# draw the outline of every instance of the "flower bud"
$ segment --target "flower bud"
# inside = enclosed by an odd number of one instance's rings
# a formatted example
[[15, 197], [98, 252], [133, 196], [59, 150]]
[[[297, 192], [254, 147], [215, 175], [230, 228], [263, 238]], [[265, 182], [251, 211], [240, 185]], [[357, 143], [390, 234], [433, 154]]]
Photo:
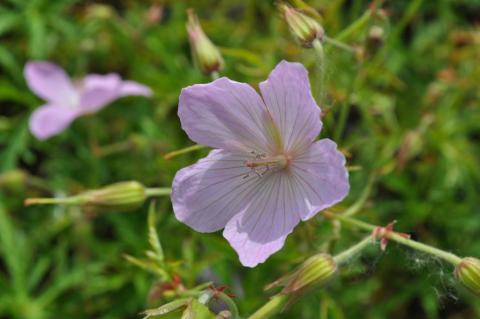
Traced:
[[480, 260], [472, 257], [467, 257], [462, 259], [462, 260], [456, 267], [454, 273], [455, 276], [458, 281], [472, 292], [478, 296], [480, 296]]
[[81, 203], [82, 206], [90, 207], [94, 209], [104, 209], [127, 210], [136, 208], [142, 205], [147, 197], [145, 187], [137, 181], [129, 181], [127, 182], [121, 182], [109, 185], [100, 189], [88, 191], [79, 195], [83, 199]]
[[384, 29], [378, 25], [374, 25], [369, 29], [368, 34], [366, 41], [366, 49], [367, 53], [370, 57], [374, 55], [379, 51], [382, 46], [384, 42]]
[[316, 20], [297, 10], [287, 5], [283, 4], [280, 5], [280, 9], [292, 33], [297, 40], [305, 47], [312, 47], [313, 41], [317, 39], [322, 40], [324, 35], [324, 31], [322, 27]]
[[27, 181], [28, 176], [27, 173], [21, 170], [16, 169], [16, 170], [7, 171], [7, 172], [1, 174], [0, 177], [0, 189], [6, 188], [7, 189], [14, 190], [18, 190], [22, 189], [25, 185]]
[[192, 9], [187, 10], [188, 21], [186, 26], [192, 51], [193, 58], [198, 68], [204, 73], [208, 75], [209, 74], [220, 71], [223, 67], [223, 59], [219, 51], [205, 34], [202, 29], [199, 23], [198, 18]]
[[304, 262], [293, 272], [281, 278], [267, 287], [267, 289], [276, 286], [284, 286], [282, 293], [287, 294], [299, 292], [325, 284], [334, 276], [337, 271], [337, 265], [333, 257], [327, 254], [319, 254], [309, 258]]

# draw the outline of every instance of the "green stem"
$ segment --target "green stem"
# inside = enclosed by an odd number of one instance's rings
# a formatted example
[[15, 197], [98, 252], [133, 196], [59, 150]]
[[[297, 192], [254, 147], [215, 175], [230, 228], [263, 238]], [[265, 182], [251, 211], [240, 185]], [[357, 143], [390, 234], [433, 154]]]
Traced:
[[334, 133], [334, 140], [338, 143], [340, 142], [340, 138], [342, 137], [347, 120], [351, 105], [351, 101], [352, 95], [354, 90], [358, 75], [358, 69], [356, 73], [356, 74], [352, 77], [349, 84], [347, 96], [344, 102], [341, 107], [338, 121], [336, 125], [336, 129]]
[[147, 188], [145, 191], [145, 193], [147, 197], [162, 196], [169, 196], [171, 193], [171, 188], [163, 187], [165, 188]]
[[[408, 247], [440, 258], [447, 262], [448, 262], [455, 266], [459, 264], [462, 259], [454, 254], [410, 239], [404, 237], [397, 233], [393, 232], [390, 232], [385, 235], [388, 239]], [[361, 221], [351, 217], [345, 216], [338, 214], [334, 214], [329, 212], [325, 212], [324, 215], [327, 218], [331, 218], [336, 219], [344, 223], [372, 232], [378, 228], [378, 226]]]
[[374, 242], [374, 239], [372, 235], [369, 235], [359, 242], [346, 250], [335, 256], [333, 257], [338, 266], [346, 262], [355, 256], [366, 247]]
[[375, 170], [370, 176], [364, 189], [362, 193], [356, 202], [348, 208], [341, 214], [344, 216], [352, 216], [356, 214], [364, 205], [370, 194], [375, 180], [376, 174]]
[[351, 24], [334, 38], [338, 41], [343, 41], [348, 38], [358, 30], [364, 27], [369, 20], [372, 14], [372, 10], [368, 9], [362, 16]]
[[187, 153], [205, 148], [206, 148], [206, 146], [200, 145], [195, 145], [191, 146], [174, 151], [171, 152], [164, 155], [164, 159], [169, 160], [177, 156], [182, 155]]
[[273, 296], [269, 301], [255, 312], [255, 313], [248, 317], [248, 319], [266, 319], [271, 318], [282, 311], [288, 299], [286, 295], [280, 294], [276, 294], [278, 295]]
[[312, 44], [314, 49], [315, 49], [317, 56], [317, 74], [318, 78], [317, 85], [317, 92], [320, 92], [319, 97], [320, 103], [321, 105], [324, 99], [325, 85], [325, 57], [323, 45], [319, 39], [315, 39]]
[[222, 292], [218, 292], [217, 295], [228, 307], [232, 316], [231, 318], [234, 319], [239, 319], [240, 317], [238, 309], [235, 303], [228, 295]]
[[55, 204], [74, 205], [78, 205], [82, 204], [83, 200], [84, 199], [80, 196], [71, 196], [73, 197], [57, 198], [26, 198], [24, 202], [25, 206], [36, 205]]
[[220, 76], [218, 72], [219, 71], [212, 71], [210, 75], [211, 75], [212, 80], [215, 80], [219, 78]]
[[329, 36], [324, 36], [324, 39], [325, 43], [331, 44], [331, 45], [344, 50], [353, 54], [355, 54], [357, 51], [354, 47], [336, 39], [328, 37]]

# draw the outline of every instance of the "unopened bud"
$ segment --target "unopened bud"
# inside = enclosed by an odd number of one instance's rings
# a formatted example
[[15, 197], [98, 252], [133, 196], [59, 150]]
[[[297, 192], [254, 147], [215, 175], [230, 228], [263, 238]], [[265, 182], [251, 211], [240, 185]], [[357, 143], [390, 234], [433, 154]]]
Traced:
[[366, 46], [366, 50], [369, 56], [372, 56], [376, 54], [382, 46], [384, 42], [384, 29], [378, 25], [374, 25], [369, 29], [367, 39]]
[[192, 9], [187, 10], [188, 21], [186, 26], [191, 47], [193, 59], [200, 70], [207, 75], [219, 71], [223, 68], [223, 59], [219, 51], [202, 30], [198, 18]]
[[21, 189], [24, 187], [28, 177], [27, 173], [21, 170], [16, 169], [16, 170], [7, 171], [7, 172], [1, 174], [0, 177], [0, 189], [7, 188], [5, 189], [17, 190]]
[[91, 190], [84, 192], [74, 196], [63, 198], [30, 198], [25, 200], [25, 206], [34, 205], [57, 204], [81, 206], [95, 211], [108, 210], [117, 210], [122, 211], [136, 208], [142, 205], [148, 196], [146, 188], [141, 184], [135, 181], [130, 181], [126, 182], [121, 182], [109, 185], [99, 189]]
[[294, 37], [305, 47], [312, 47], [313, 41], [317, 39], [322, 40], [324, 35], [324, 31], [322, 27], [314, 18], [310, 17], [298, 10], [287, 5], [283, 4], [279, 7]]
[[470, 257], [465, 257], [456, 267], [454, 273], [455, 276], [458, 281], [472, 292], [478, 296], [480, 296], [480, 260], [476, 258]]
[[267, 287], [267, 289], [276, 286], [284, 286], [282, 293], [286, 294], [295, 293], [310, 289], [325, 284], [334, 276], [337, 271], [337, 265], [333, 257], [327, 254], [319, 254], [309, 258], [304, 262], [293, 272], [281, 278]]
[[137, 208], [142, 205], [147, 197], [146, 194], [146, 190], [144, 186], [138, 182], [134, 181], [130, 181], [126, 182], [120, 182], [95, 190], [88, 191], [81, 195], [80, 195], [84, 200], [82, 206], [91, 207], [95, 209], [106, 209], [125, 210]]

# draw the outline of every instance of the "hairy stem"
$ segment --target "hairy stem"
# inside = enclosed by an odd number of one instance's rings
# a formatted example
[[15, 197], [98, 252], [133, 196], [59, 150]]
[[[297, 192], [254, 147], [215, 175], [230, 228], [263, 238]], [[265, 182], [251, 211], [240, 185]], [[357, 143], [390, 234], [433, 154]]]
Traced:
[[319, 39], [315, 39], [312, 44], [315, 51], [317, 55], [317, 74], [318, 78], [317, 83], [317, 92], [319, 92], [319, 96], [318, 96], [320, 106], [324, 102], [325, 88], [325, 57], [323, 45]]
[[[388, 232], [384, 235], [389, 239], [403, 245], [422, 252], [438, 257], [451, 264], [455, 266], [461, 262], [461, 258], [452, 253], [427, 245], [416, 241], [411, 239], [406, 238], [401, 235], [397, 233], [392, 231], [393, 232]], [[339, 214], [334, 214], [330, 212], [325, 212], [324, 215], [327, 218], [339, 220], [343, 223], [351, 225], [372, 232], [378, 228], [378, 226], [364, 222], [348, 216], [344, 216]]]
[[374, 239], [372, 235], [369, 235], [359, 242], [346, 250], [335, 256], [333, 257], [338, 266], [346, 262], [355, 256], [365, 248], [374, 242]]

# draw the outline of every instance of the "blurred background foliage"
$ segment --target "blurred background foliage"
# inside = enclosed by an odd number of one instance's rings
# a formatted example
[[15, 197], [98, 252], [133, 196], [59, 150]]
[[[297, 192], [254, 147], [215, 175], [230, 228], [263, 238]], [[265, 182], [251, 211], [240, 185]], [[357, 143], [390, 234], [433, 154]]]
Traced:
[[[220, 47], [226, 63], [222, 75], [257, 85], [281, 59], [303, 62], [309, 69], [315, 82], [315, 53], [297, 46], [272, 1], [241, 0], [155, 1], [1, 0], [0, 5], [0, 318], [137, 318], [142, 310], [168, 302], [168, 296], [152, 293], [152, 287], [158, 287], [158, 277], [141, 270], [125, 259], [124, 254], [139, 256], [148, 248], [147, 207], [132, 212], [92, 215], [70, 207], [23, 207], [24, 198], [36, 196], [62, 196], [124, 180], [137, 180], [149, 186], [169, 186], [176, 171], [205, 155], [207, 151], [199, 151], [167, 161], [162, 158], [166, 152], [191, 145], [179, 124], [176, 112], [179, 90], [190, 84], [211, 81], [193, 67], [185, 27], [187, 8], [194, 7], [208, 36]], [[330, 38], [340, 37], [355, 48], [355, 54], [326, 44], [327, 68], [327, 95], [322, 109], [327, 112], [322, 136], [334, 138], [348, 157], [349, 165], [359, 168], [351, 173], [352, 192], [337, 209], [345, 209], [365, 193], [369, 197], [357, 217], [382, 225], [396, 219], [398, 230], [412, 233], [415, 238], [463, 256], [480, 256], [480, 169], [480, 109], [480, 0], [383, 1], [381, 12], [365, 17], [370, 1], [314, 0], [307, 2], [321, 13], [321, 22]], [[449, 266], [391, 243], [385, 253], [375, 251], [348, 266], [327, 289], [311, 293], [283, 313], [282, 318], [480, 318], [480, 302], [455, 284]], [[332, 225], [320, 217], [298, 226], [282, 250], [256, 269], [243, 268], [221, 234], [199, 234], [175, 220], [168, 198], [156, 201], [157, 228], [166, 259], [173, 264], [185, 287], [212, 280], [231, 289], [242, 314], [247, 315], [266, 302], [269, 296], [262, 287], [284, 274], [308, 256], [326, 249], [337, 252], [364, 236], [358, 231], [344, 227], [332, 240]], [[148, 85], [156, 92], [153, 100], [130, 97], [122, 99], [95, 115], [81, 118], [63, 133], [43, 143], [32, 138], [26, 123], [31, 112], [43, 102], [29, 92], [22, 75], [24, 63], [31, 59], [46, 59], [60, 64], [71, 74], [79, 77], [87, 73], [119, 72], [122, 76]], [[366, 23], [352, 32], [343, 32], [364, 16]], [[384, 36], [376, 37], [371, 27], [381, 28]]]

